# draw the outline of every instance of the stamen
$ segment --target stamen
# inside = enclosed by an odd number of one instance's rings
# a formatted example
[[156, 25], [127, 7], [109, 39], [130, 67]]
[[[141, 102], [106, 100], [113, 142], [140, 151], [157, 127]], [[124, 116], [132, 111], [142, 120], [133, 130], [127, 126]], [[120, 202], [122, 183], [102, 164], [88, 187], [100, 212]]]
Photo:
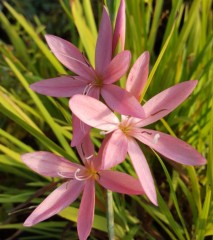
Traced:
[[149, 114], [152, 116], [153, 116], [163, 111], [168, 110], [166, 109], [162, 109], [154, 113]]
[[90, 156], [84, 158], [87, 160], [91, 159], [94, 155], [95, 154], [91, 154]]
[[59, 176], [63, 178], [73, 178], [73, 173], [67, 172], [59, 172], [57, 173], [58, 175]]
[[88, 83], [90, 84], [86, 85], [85, 89], [84, 87], [83, 95], [88, 95], [93, 86], [93, 84], [92, 83]]
[[107, 131], [100, 131], [100, 135], [105, 135], [110, 133], [114, 131], [115, 129]]
[[153, 143], [156, 144], [157, 144], [158, 141], [160, 137], [160, 134], [158, 133], [156, 134], [155, 135], [153, 139]]
[[88, 67], [92, 67], [91, 66], [84, 54], [84, 52], [82, 52], [82, 53], [84, 60]]
[[75, 179], [79, 181], [84, 181], [89, 179], [92, 175], [91, 174], [86, 177], [84, 176], [77, 176], [77, 172], [78, 174], [81, 170], [82, 169], [77, 169], [74, 174]]
[[146, 131], [143, 131], [140, 133], [144, 134], [143, 133], [149, 134], [147, 135], [151, 135], [153, 134]]

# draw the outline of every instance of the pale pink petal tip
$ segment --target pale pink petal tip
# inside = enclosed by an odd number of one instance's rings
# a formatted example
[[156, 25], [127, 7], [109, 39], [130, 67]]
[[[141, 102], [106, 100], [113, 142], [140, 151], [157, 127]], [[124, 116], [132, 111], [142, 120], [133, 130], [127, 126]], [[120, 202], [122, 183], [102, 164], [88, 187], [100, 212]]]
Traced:
[[126, 90], [130, 92], [132, 94], [139, 100], [143, 90], [146, 84], [148, 78], [149, 68], [149, 62], [150, 58], [149, 53], [150, 52], [146, 51], [138, 58], [132, 67], [128, 76], [128, 78], [126, 84]]
[[34, 225], [33, 222], [28, 221], [26, 220], [23, 225], [26, 227], [30, 227]]
[[124, 50], [125, 42], [126, 23], [125, 8], [125, 1], [123, 0], [121, 0], [117, 15], [115, 26], [113, 38], [113, 49], [112, 47], [113, 52], [114, 52], [116, 48], [120, 43], [121, 51]]

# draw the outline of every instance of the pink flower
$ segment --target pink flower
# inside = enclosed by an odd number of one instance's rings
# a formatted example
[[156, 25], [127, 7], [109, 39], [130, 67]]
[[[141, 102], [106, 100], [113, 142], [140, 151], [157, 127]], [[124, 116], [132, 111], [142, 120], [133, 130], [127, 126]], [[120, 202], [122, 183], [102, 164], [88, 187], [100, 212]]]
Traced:
[[24, 223], [24, 226], [31, 226], [40, 222], [56, 214], [76, 200], [83, 190], [83, 193], [78, 215], [77, 226], [79, 238], [80, 240], [86, 239], [90, 233], [93, 224], [95, 200], [95, 181], [96, 181], [105, 188], [117, 192], [124, 194], [133, 194], [135, 195], [144, 194], [144, 192], [139, 181], [127, 174], [116, 171], [107, 170], [101, 166], [103, 149], [103, 144], [100, 150], [98, 156], [94, 156], [94, 147], [91, 142], [90, 138], [86, 136], [82, 144], [78, 149], [79, 154], [84, 164], [84, 166], [69, 161], [64, 158], [48, 152], [40, 152], [28, 153], [21, 156], [24, 163], [36, 172], [44, 176], [55, 177], [60, 177], [66, 179], [66, 182], [64, 183], [52, 192], [31, 214]]
[[[186, 99], [196, 86], [197, 81], [187, 81], [178, 84], [163, 91], [152, 98], [143, 105], [143, 107], [145, 114], [145, 118], [138, 118], [123, 116], [122, 115], [121, 122], [117, 117], [108, 107], [101, 102], [88, 96], [78, 95], [74, 96], [70, 101], [70, 107], [74, 114], [87, 124], [93, 127], [103, 130], [103, 134], [108, 134], [105, 140], [105, 148], [103, 154], [102, 167], [108, 169], [122, 162], [125, 158], [127, 151], [132, 161], [132, 163], [144, 190], [149, 199], [157, 206], [157, 201], [156, 192], [152, 175], [144, 155], [136, 140], [141, 142], [152, 148], [167, 158], [182, 164], [191, 165], [201, 165], [206, 163], [206, 161], [201, 154], [196, 151], [193, 147], [179, 139], [164, 133], [144, 128], [146, 126], [164, 117], [178, 106], [182, 102]], [[137, 97], [140, 95], [136, 88]]]
[[[70, 97], [76, 94], [83, 94], [91, 96], [98, 99], [101, 95], [110, 108], [122, 114], [135, 116], [136, 117], [143, 117], [144, 115], [139, 103], [132, 94], [116, 85], [112, 84], [123, 76], [129, 68], [131, 57], [131, 53], [128, 51], [123, 51], [116, 55], [112, 60], [112, 47], [114, 52], [114, 50], [120, 41], [123, 49], [125, 40], [125, 5], [124, 1], [121, 1], [121, 5], [119, 9], [115, 28], [114, 37], [112, 35], [112, 29], [109, 16], [105, 7], [104, 6], [96, 47], [95, 64], [95, 68], [92, 67], [84, 55], [72, 44], [67, 41], [52, 35], [45, 35], [48, 44], [51, 50], [61, 63], [73, 72], [77, 74], [77, 76], [64, 76], [40, 81], [35, 83], [30, 86], [33, 90], [41, 94], [56, 97]], [[88, 133], [90, 128], [87, 126], [83, 126], [77, 118], [73, 117], [74, 135], [72, 141], [72, 146], [78, 145], [86, 134]], [[122, 99], [122, 105], [120, 103]]]

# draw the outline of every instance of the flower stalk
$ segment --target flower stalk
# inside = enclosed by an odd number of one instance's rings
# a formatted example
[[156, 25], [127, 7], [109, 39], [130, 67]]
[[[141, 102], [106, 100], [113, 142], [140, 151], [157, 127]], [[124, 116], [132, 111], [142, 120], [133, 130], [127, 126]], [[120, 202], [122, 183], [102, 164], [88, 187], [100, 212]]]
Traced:
[[113, 202], [113, 196], [112, 191], [108, 190], [107, 191], [107, 226], [108, 230], [109, 240], [113, 240], [115, 239], [114, 236], [115, 236], [114, 233], [114, 219]]

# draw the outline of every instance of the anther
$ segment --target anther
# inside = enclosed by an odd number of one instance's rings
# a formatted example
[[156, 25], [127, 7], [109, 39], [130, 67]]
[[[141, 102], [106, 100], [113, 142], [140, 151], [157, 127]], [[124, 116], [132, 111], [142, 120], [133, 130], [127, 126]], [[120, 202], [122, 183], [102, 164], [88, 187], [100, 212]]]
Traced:
[[94, 155], [95, 154], [91, 154], [90, 156], [84, 158], [87, 160], [91, 159]]
[[155, 144], [157, 144], [160, 137], [160, 134], [158, 133], [154, 135], [153, 142]]

